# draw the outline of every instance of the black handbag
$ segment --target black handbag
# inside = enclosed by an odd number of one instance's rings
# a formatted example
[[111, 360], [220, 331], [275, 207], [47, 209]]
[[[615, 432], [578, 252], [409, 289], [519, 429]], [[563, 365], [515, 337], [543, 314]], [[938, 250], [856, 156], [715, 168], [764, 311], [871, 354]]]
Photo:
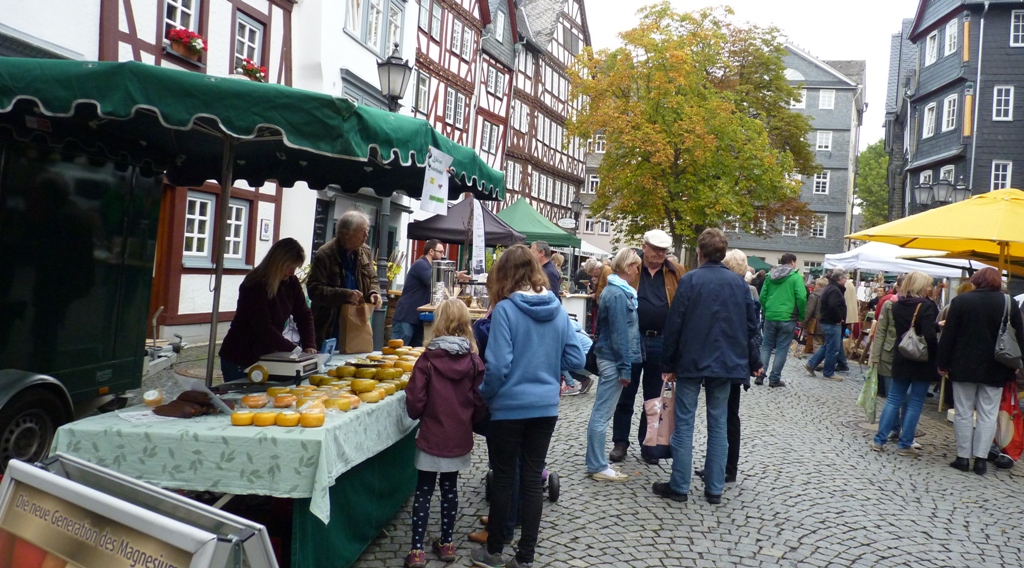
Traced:
[[593, 375], [599, 375], [599, 370], [597, 362], [597, 358], [595, 353], [596, 337], [595, 338], [587, 353], [584, 368], [585, 370]]

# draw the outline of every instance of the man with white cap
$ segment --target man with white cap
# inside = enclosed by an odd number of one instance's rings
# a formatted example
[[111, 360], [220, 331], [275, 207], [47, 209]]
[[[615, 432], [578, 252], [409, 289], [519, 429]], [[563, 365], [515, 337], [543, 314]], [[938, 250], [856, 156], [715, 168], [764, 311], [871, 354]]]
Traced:
[[[638, 298], [638, 321], [644, 357], [642, 364], [633, 364], [630, 384], [623, 389], [613, 417], [613, 449], [608, 457], [611, 462], [620, 462], [624, 460], [629, 444], [631, 423], [637, 391], [642, 387], [644, 401], [660, 396], [662, 388], [661, 359], [663, 339], [662, 335], [667, 315], [679, 280], [686, 271], [680, 265], [666, 258], [673, 243], [671, 237], [663, 230], [655, 229], [644, 233], [641, 254], [643, 265], [636, 285]], [[645, 414], [641, 411], [638, 440], [641, 445], [646, 434], [647, 423]], [[645, 462], [657, 465], [658, 460], [644, 457]]]

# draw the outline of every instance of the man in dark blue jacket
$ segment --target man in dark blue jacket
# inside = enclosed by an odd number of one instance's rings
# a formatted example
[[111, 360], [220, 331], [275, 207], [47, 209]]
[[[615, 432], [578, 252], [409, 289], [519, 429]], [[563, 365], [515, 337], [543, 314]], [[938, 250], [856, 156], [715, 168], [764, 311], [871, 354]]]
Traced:
[[670, 482], [654, 483], [654, 494], [677, 501], [687, 501], [692, 474], [693, 433], [698, 398], [702, 383], [705, 389], [708, 437], [704, 474], [706, 499], [713, 504], [720, 503], [725, 484], [725, 470], [728, 450], [727, 431], [728, 401], [732, 382], [748, 381], [754, 356], [751, 352], [758, 333], [757, 305], [743, 279], [722, 264], [728, 245], [725, 234], [720, 229], [707, 229], [699, 236], [698, 259], [701, 265], [681, 278], [664, 328], [663, 379], [675, 383], [675, 430], [671, 441], [673, 462]]
[[422, 346], [423, 332], [423, 324], [419, 317], [418, 308], [430, 303], [431, 297], [430, 283], [431, 279], [432, 261], [437, 260], [442, 260], [445, 256], [444, 246], [440, 241], [432, 239], [425, 243], [424, 256], [414, 262], [407, 273], [401, 296], [396, 307], [392, 320], [392, 328], [391, 339], [402, 339], [408, 346]]

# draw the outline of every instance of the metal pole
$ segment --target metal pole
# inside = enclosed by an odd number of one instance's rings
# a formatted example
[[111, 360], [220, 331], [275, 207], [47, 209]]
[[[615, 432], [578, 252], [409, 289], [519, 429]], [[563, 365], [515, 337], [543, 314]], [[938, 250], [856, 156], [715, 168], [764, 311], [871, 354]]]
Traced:
[[209, 389], [212, 385], [218, 326], [218, 321], [226, 237], [227, 218], [230, 212], [230, 198], [233, 181], [232, 177], [234, 150], [236, 141], [228, 135], [224, 140], [223, 162], [220, 183], [221, 188], [220, 203], [215, 232], [214, 245], [214, 257], [215, 271], [211, 320], [205, 384]]
[[382, 305], [380, 309], [374, 309], [373, 327], [373, 340], [374, 350], [379, 351], [384, 345], [384, 336], [386, 315], [388, 303], [387, 290], [388, 285], [387, 276], [388, 257], [387, 252], [387, 239], [389, 227], [391, 196], [381, 198], [377, 245], [378, 250], [377, 259], [377, 274], [381, 295]]

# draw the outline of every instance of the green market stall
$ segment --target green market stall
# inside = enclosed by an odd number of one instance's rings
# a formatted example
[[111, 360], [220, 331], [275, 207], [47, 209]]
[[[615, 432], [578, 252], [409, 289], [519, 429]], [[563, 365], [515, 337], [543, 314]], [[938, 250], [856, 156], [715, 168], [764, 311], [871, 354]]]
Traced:
[[497, 216], [511, 227], [525, 236], [528, 242], [542, 240], [553, 246], [579, 248], [582, 240], [560, 228], [542, 215], [524, 198], [520, 197], [516, 202], [498, 212]]

